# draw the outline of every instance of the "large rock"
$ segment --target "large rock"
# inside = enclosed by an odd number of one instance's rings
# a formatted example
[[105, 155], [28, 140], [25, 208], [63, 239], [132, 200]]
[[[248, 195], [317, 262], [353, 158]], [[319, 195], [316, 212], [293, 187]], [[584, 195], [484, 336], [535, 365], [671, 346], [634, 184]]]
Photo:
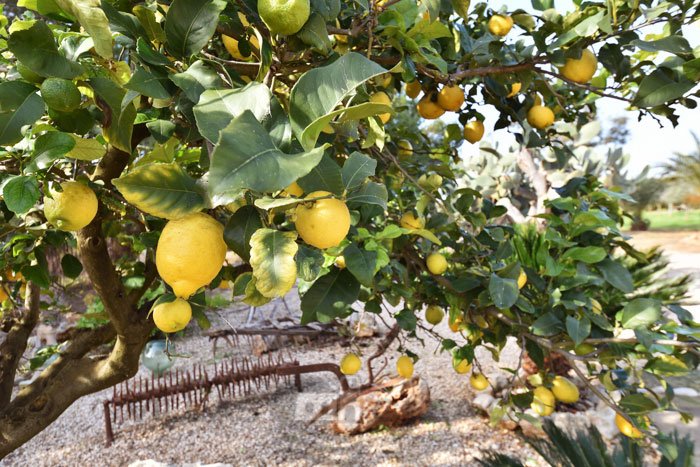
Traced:
[[350, 434], [356, 434], [366, 432], [382, 425], [391, 427], [403, 425], [409, 420], [424, 414], [430, 406], [430, 392], [427, 383], [419, 377], [414, 377], [396, 386], [389, 391], [375, 391], [362, 395], [339, 410], [333, 423], [334, 430], [339, 433]]

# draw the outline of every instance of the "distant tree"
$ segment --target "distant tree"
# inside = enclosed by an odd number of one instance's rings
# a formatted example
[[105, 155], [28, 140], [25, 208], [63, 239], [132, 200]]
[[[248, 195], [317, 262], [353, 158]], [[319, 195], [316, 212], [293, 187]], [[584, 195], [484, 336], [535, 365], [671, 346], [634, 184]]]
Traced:
[[682, 181], [693, 187], [696, 191], [700, 191], [700, 140], [694, 132], [692, 135], [695, 141], [696, 147], [693, 153], [687, 154], [683, 154], [676, 152], [670, 160], [661, 166], [671, 181]]

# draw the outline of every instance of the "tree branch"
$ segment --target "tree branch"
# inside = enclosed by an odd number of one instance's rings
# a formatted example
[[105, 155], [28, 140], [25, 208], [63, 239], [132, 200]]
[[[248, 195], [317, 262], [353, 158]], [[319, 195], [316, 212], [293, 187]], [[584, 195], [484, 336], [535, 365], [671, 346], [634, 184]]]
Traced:
[[28, 338], [38, 321], [40, 308], [40, 289], [38, 285], [32, 282], [28, 282], [26, 291], [24, 312], [20, 318], [15, 320], [8, 333], [5, 339], [0, 346], [0, 407], [6, 406], [11, 399], [15, 376], [20, 359], [26, 348]]

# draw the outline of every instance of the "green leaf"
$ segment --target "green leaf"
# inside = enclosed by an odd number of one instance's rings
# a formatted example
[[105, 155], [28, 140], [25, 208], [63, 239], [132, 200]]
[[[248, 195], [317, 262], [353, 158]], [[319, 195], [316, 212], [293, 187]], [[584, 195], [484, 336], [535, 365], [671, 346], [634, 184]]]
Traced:
[[76, 142], [72, 136], [66, 133], [58, 132], [48, 132], [38, 137], [35, 141], [31, 161], [26, 168], [26, 173], [32, 173], [50, 167], [54, 161], [64, 156], [75, 147]]
[[575, 345], [579, 345], [584, 339], [590, 335], [591, 327], [591, 322], [588, 318], [584, 317], [579, 320], [571, 316], [567, 316], [566, 321], [566, 328], [568, 334], [574, 342]]
[[648, 298], [636, 298], [627, 304], [622, 311], [622, 316], [620, 320], [621, 324], [624, 328], [633, 329], [645, 327], [656, 322], [661, 317], [661, 304], [656, 300]]
[[193, 109], [199, 131], [206, 139], [215, 144], [219, 141], [221, 131], [229, 125], [233, 119], [240, 116], [247, 110], [251, 111], [259, 122], [270, 132], [280, 122], [274, 118], [271, 108], [272, 95], [268, 87], [258, 82], [252, 82], [242, 88], [236, 89], [216, 89], [203, 91], [199, 98], [199, 102]]
[[198, 60], [188, 67], [184, 72], [175, 74], [169, 75], [170, 80], [176, 85], [183, 90], [187, 97], [195, 103], [198, 103], [202, 94], [207, 90], [211, 90], [223, 86], [223, 82], [217, 73], [203, 62]]
[[644, 415], [656, 409], [658, 405], [651, 399], [641, 394], [631, 394], [622, 398], [619, 403], [621, 407], [625, 409], [625, 411], [631, 415]]
[[687, 40], [683, 36], [669, 36], [653, 41], [633, 40], [630, 44], [644, 51], [651, 52], [667, 52], [675, 54], [692, 54], [693, 50]]
[[368, 181], [362, 185], [359, 189], [351, 192], [347, 195], [347, 199], [348, 203], [352, 202], [374, 204], [381, 206], [385, 210], [387, 209], [388, 193], [386, 187], [382, 184], [370, 181]]
[[158, 22], [154, 11], [142, 5], [138, 5], [133, 7], [132, 11], [139, 21], [146, 33], [149, 40], [153, 41], [164, 42], [166, 41], [166, 36], [161, 26]]
[[[329, 65], [310, 70], [303, 74], [292, 89], [290, 96], [290, 115], [292, 130], [304, 148], [308, 149], [313, 148], [320, 132], [338, 113], [332, 113], [353, 90], [367, 80], [386, 72], [384, 68], [355, 52], [351, 52], [342, 56], [334, 62]], [[379, 106], [386, 109], [388, 106]]]
[[203, 307], [197, 304], [192, 307], [192, 315], [200, 329], [207, 330], [212, 326], [207, 316], [205, 315]]
[[405, 232], [411, 234], [418, 235], [429, 240], [438, 245], [441, 245], [441, 241], [431, 231], [424, 229], [416, 229], [408, 230], [404, 229]]
[[71, 79], [81, 75], [84, 71], [83, 67], [78, 64], [67, 59], [59, 53], [51, 30], [44, 21], [36, 21], [30, 28], [12, 33], [6, 44], [17, 59], [35, 73], [45, 77], [55, 77]]
[[668, 76], [660, 67], [644, 77], [640, 84], [636, 95], [633, 104], [639, 107], [654, 107], [674, 100], [681, 97], [695, 86], [695, 83], [682, 76], [677, 81]]
[[375, 160], [366, 155], [356, 151], [354, 151], [345, 162], [341, 171], [343, 182], [346, 189], [351, 189], [363, 183], [366, 178], [375, 174], [377, 163]]
[[228, 247], [232, 250], [246, 262], [250, 262], [250, 240], [253, 234], [259, 229], [263, 228], [264, 224], [260, 217], [260, 215], [254, 206], [243, 206], [232, 215], [226, 225], [224, 231], [224, 239]]
[[328, 55], [332, 49], [332, 44], [329, 38], [326, 23], [322, 15], [317, 12], [312, 13], [307, 21], [302, 28], [296, 35], [302, 42], [316, 49], [324, 55]]
[[681, 360], [674, 356], [661, 354], [659, 356], [648, 361], [644, 368], [647, 371], [657, 375], [666, 376], [679, 376], [686, 375], [690, 370], [686, 364]]
[[532, 5], [536, 10], [543, 11], [550, 9], [554, 7], [554, 0], [532, 0]]
[[373, 282], [377, 257], [378, 255], [376, 251], [369, 251], [359, 248], [354, 242], [343, 249], [343, 254], [347, 268], [358, 280], [361, 284], [370, 288]]
[[39, 264], [34, 264], [36, 265], [25, 266], [22, 270], [23, 275], [27, 281], [30, 281], [38, 285], [42, 288], [46, 289], [50, 287], [51, 280], [47, 270]]
[[167, 39], [167, 49], [175, 57], [185, 59], [201, 51], [214, 34], [218, 21], [219, 15], [227, 5], [226, 0], [174, 0], [170, 5], [166, 15], [165, 32]]
[[160, 66], [171, 67], [173, 64], [167, 56], [158, 51], [154, 50], [150, 44], [142, 37], [139, 37], [137, 41], [137, 53], [136, 55], [141, 62], [147, 64]]
[[567, 250], [561, 257], [562, 260], [570, 259], [577, 261], [582, 261], [590, 264], [602, 261], [606, 256], [606, 252], [604, 248], [596, 246], [591, 246], [587, 247], [574, 247]]
[[36, 204], [40, 197], [39, 185], [37, 179], [32, 176], [17, 176], [12, 178], [4, 184], [2, 191], [2, 195], [8, 209], [17, 214], [23, 214]]
[[95, 50], [99, 55], [106, 59], [110, 59], [113, 57], [112, 38], [108, 20], [102, 8], [99, 0], [54, 0], [59, 7], [63, 10], [76, 18], [80, 24], [91, 37], [93, 41]]
[[318, 279], [304, 295], [301, 301], [302, 316], [300, 324], [304, 325], [314, 321], [329, 322], [336, 317], [342, 316], [346, 311], [358, 298], [360, 289], [360, 284], [350, 272], [345, 269], [332, 268], [330, 272]]
[[146, 126], [153, 137], [158, 143], [163, 144], [167, 142], [173, 136], [176, 126], [176, 125], [168, 120], [159, 119], [146, 123]]
[[209, 190], [213, 203], [229, 194], [247, 188], [264, 192], [270, 192], [283, 189], [312, 170], [320, 161], [325, 147], [320, 147], [308, 152], [286, 154], [277, 149], [268, 133], [250, 111], [246, 111], [234, 119], [221, 133], [221, 137], [213, 152], [209, 176]]
[[304, 281], [310, 282], [316, 279], [319, 275], [321, 273], [325, 258], [322, 252], [317, 249], [308, 247], [303, 244], [299, 248], [295, 259], [297, 266], [297, 276]]
[[531, 325], [531, 329], [534, 334], [540, 336], [547, 336], [555, 334], [562, 330], [562, 324], [560, 320], [551, 312], [547, 312], [541, 316]]
[[44, 114], [45, 106], [43, 99], [36, 93], [37, 88], [27, 83], [16, 81], [0, 82], [0, 113], [0, 133], [0, 145], [13, 145], [21, 140], [23, 136], [22, 129], [24, 126], [33, 124]]
[[271, 298], [284, 296], [294, 285], [296, 281], [297, 266], [294, 259], [298, 248], [296, 241], [297, 233], [293, 231], [284, 232], [273, 229], [261, 228], [250, 237], [250, 264], [253, 269], [253, 274], [256, 279], [256, 288], [263, 296]]
[[513, 279], [504, 278], [492, 273], [489, 282], [489, 293], [494, 304], [498, 308], [502, 309], [509, 308], [515, 304], [519, 295], [519, 291], [517, 281]]
[[406, 331], [415, 331], [417, 323], [417, 318], [413, 310], [405, 308], [400, 311], [394, 315], [396, 321], [400, 328]]
[[202, 210], [205, 206], [204, 198], [195, 190], [196, 181], [181, 169], [178, 164], [157, 164], [153, 163], [138, 167], [117, 179], [112, 181], [127, 201], [148, 214], [168, 219], [177, 219]]
[[61, 267], [63, 272], [66, 277], [73, 279], [77, 278], [83, 270], [83, 267], [79, 259], [74, 256], [70, 254], [65, 254], [61, 260]]
[[131, 144], [131, 140], [134, 121], [136, 117], [137, 111], [131, 100], [124, 102], [127, 91], [114, 82], [106, 78], [96, 77], [90, 79], [88, 82], [95, 92], [96, 96], [96, 102], [105, 115], [103, 126], [103, 135], [108, 142], [114, 146], [128, 153], [132, 151]]
[[343, 192], [343, 182], [341, 169], [328, 155], [324, 155], [316, 166], [305, 176], [296, 181], [301, 186], [305, 193], [310, 193], [316, 191], [326, 191], [340, 196]]
[[155, 71], [148, 71], [144, 68], [138, 66], [130, 80], [123, 86], [127, 89], [132, 90], [149, 97], [159, 99], [166, 99], [172, 97], [172, 85], [168, 75]]
[[252, 306], [261, 306], [269, 302], [271, 298], [266, 297], [259, 292], [257, 288], [257, 279], [253, 276], [248, 283], [245, 288], [245, 296], [243, 300], [245, 304], [246, 303]]
[[82, 138], [72, 134], [70, 136], [72, 137], [75, 143], [74, 147], [65, 155], [67, 158], [71, 158], [88, 161], [99, 159], [106, 153], [106, 149], [97, 139], [91, 138]]
[[136, 16], [129, 13], [122, 12], [118, 10], [111, 4], [109, 0], [101, 0], [101, 7], [106, 16], [109, 21], [111, 29], [135, 40], [146, 35], [146, 33]]
[[633, 279], [628, 270], [618, 263], [609, 258], [607, 258], [600, 262], [596, 263], [596, 266], [602, 274], [606, 281], [616, 288], [625, 293], [631, 293], [634, 289]]

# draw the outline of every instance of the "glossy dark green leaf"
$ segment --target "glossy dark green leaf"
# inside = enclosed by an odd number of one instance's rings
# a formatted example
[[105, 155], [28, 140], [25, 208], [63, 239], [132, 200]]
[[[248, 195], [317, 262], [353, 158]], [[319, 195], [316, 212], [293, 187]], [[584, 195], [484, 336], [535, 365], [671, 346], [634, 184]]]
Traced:
[[79, 23], [91, 37], [93, 41], [95, 51], [102, 57], [106, 59], [112, 59], [113, 55], [112, 42], [112, 37], [108, 19], [96, 0], [54, 0], [61, 9], [73, 16], [77, 19]]
[[12, 178], [3, 186], [2, 195], [8, 209], [17, 214], [23, 214], [36, 204], [40, 197], [39, 185], [37, 179], [33, 176], [17, 176]]
[[55, 77], [69, 79], [75, 78], [84, 72], [83, 66], [69, 60], [59, 53], [52, 31], [44, 21], [36, 21], [30, 28], [13, 32], [7, 42], [9, 49], [20, 62], [35, 73], [45, 77]]
[[375, 182], [369, 181], [360, 186], [358, 189], [348, 193], [347, 198], [348, 203], [354, 202], [357, 203], [374, 204], [382, 207], [383, 211], [387, 209], [388, 193], [386, 187], [382, 184]]
[[596, 263], [595, 267], [597, 267], [607, 282], [624, 293], [631, 293], [634, 289], [633, 279], [628, 270], [618, 263], [609, 258], [607, 258], [600, 262]]
[[488, 287], [490, 296], [495, 306], [502, 309], [509, 308], [515, 304], [519, 295], [517, 280], [504, 278], [492, 273]]
[[654, 410], [657, 408], [657, 404], [650, 398], [642, 394], [631, 394], [622, 398], [619, 403], [621, 407], [625, 409], [626, 412], [632, 415], [642, 415]]
[[23, 139], [22, 128], [27, 125], [31, 125], [41, 117], [45, 110], [45, 104], [43, 100], [37, 93], [37, 89], [33, 86], [27, 83], [15, 81], [0, 83], [0, 112], [0, 136], [0, 145], [12, 145]]
[[582, 341], [590, 335], [591, 327], [591, 321], [586, 317], [578, 319], [572, 316], [567, 316], [566, 321], [566, 329], [568, 334], [574, 342], [575, 345], [579, 345]]
[[223, 83], [217, 72], [201, 61], [197, 61], [190, 65], [185, 72], [169, 75], [170, 79], [184, 92], [191, 101], [198, 103], [201, 95], [204, 91], [221, 87]]
[[178, 58], [187, 58], [194, 54], [199, 53], [212, 37], [218, 23], [218, 17], [228, 3], [224, 0], [174, 0], [170, 5], [166, 15], [165, 32], [167, 39], [167, 49], [174, 56]]
[[661, 69], [656, 69], [644, 77], [640, 84], [636, 95], [633, 104], [640, 107], [653, 107], [667, 103], [681, 97], [695, 86], [695, 83], [682, 76], [673, 78]]
[[606, 257], [606, 252], [603, 247], [595, 246], [590, 246], [586, 247], [574, 247], [567, 250], [561, 257], [562, 260], [569, 259], [577, 261], [582, 261], [589, 264], [601, 261]]
[[106, 16], [109, 21], [110, 27], [113, 31], [118, 32], [134, 40], [147, 34], [141, 25], [137, 17], [129, 13], [123, 12], [116, 9], [109, 0], [101, 0], [101, 7]]
[[320, 161], [325, 147], [320, 147], [310, 151], [293, 154], [286, 154], [277, 149], [269, 134], [250, 111], [246, 111], [234, 119], [221, 133], [221, 137], [213, 152], [209, 176], [209, 191], [214, 205], [231, 193], [238, 192], [243, 189], [252, 189], [264, 192], [270, 192], [283, 189], [312, 170]]
[[329, 322], [336, 317], [342, 316], [358, 297], [360, 289], [360, 284], [350, 272], [345, 269], [332, 268], [330, 272], [318, 279], [304, 295], [301, 302], [302, 315], [301, 324], [307, 324], [314, 321]]
[[101, 110], [104, 112], [103, 135], [107, 141], [117, 148], [129, 153], [131, 153], [131, 139], [134, 122], [137, 112], [136, 107], [130, 102], [123, 102], [126, 95], [127, 91], [116, 83], [106, 78], [96, 77], [89, 80], [90, 85], [96, 93], [96, 101]]
[[324, 262], [324, 256], [322, 252], [317, 249], [307, 247], [301, 243], [295, 259], [297, 264], [297, 274], [299, 278], [305, 281], [310, 282], [316, 279], [321, 272]]
[[340, 196], [344, 192], [342, 173], [340, 167], [328, 155], [324, 155], [319, 162], [308, 174], [297, 181], [306, 194], [316, 191], [326, 191]]
[[26, 280], [35, 283], [41, 287], [45, 289], [49, 288], [51, 280], [47, 269], [38, 264], [34, 264], [36, 265], [25, 266], [22, 270], [23, 275]]
[[123, 86], [140, 94], [157, 99], [166, 99], [171, 97], [173, 93], [173, 86], [168, 75], [155, 71], [149, 71], [141, 67], [137, 67], [130, 80]]
[[165, 144], [173, 135], [176, 127], [175, 124], [168, 120], [159, 119], [146, 123], [146, 126], [153, 137], [157, 142], [161, 144]]
[[26, 168], [26, 173], [31, 173], [48, 168], [56, 160], [67, 155], [76, 145], [76, 141], [70, 134], [59, 132], [48, 132], [38, 137], [35, 141], [31, 161]]
[[355, 151], [348, 157], [343, 166], [341, 172], [344, 185], [346, 189], [351, 189], [363, 183], [369, 176], [373, 176], [375, 173], [377, 161], [362, 153]]
[[343, 255], [347, 268], [358, 280], [361, 284], [370, 287], [373, 282], [377, 256], [377, 251], [369, 251], [359, 248], [354, 242], [343, 249]]
[[79, 276], [83, 269], [83, 267], [79, 259], [74, 256], [70, 254], [65, 254], [61, 260], [61, 267], [63, 272], [65, 276], [69, 278], [74, 279]]
[[531, 329], [534, 334], [540, 336], [547, 336], [555, 334], [561, 331], [563, 328], [561, 321], [551, 312], [547, 312], [541, 316], [531, 325]]
[[693, 54], [693, 49], [688, 42], [688, 40], [681, 36], [674, 35], [651, 41], [635, 40], [630, 43], [642, 50], [650, 52], [668, 52], [674, 54]]
[[260, 215], [254, 206], [243, 206], [232, 215], [226, 225], [224, 231], [224, 239], [228, 247], [246, 262], [250, 261], [250, 239], [257, 230], [264, 227], [264, 224], [260, 217]]

